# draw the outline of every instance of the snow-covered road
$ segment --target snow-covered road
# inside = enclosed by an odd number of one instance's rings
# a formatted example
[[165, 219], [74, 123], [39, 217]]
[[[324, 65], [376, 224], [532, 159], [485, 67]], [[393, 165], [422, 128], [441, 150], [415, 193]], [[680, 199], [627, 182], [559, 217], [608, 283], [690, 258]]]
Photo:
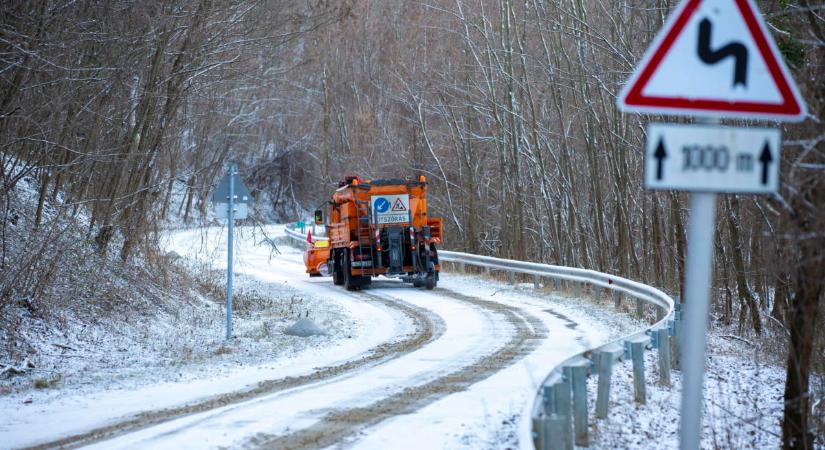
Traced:
[[[525, 411], [539, 382], [552, 366], [592, 342], [607, 340], [609, 330], [532, 292], [491, 284], [477, 279], [444, 274], [439, 288], [430, 292], [381, 277], [363, 292], [347, 292], [327, 279], [306, 277], [299, 251], [280, 245], [281, 254], [273, 254], [258, 234], [240, 233], [236, 272], [270, 283], [281, 283], [335, 303], [345, 309], [359, 332], [351, 339], [336, 340], [328, 348], [315, 350], [270, 366], [271, 370], [255, 369], [216, 381], [202, 380], [196, 390], [179, 385], [149, 386], [130, 393], [115, 392], [101, 396], [98, 403], [71, 398], [41, 410], [38, 416], [19, 420], [20, 428], [0, 430], [0, 438], [10, 437], [15, 446], [69, 444], [73, 446], [89, 444], [89, 448], [319, 448], [349, 446], [367, 449], [404, 448], [466, 448], [520, 446], [530, 448]], [[208, 233], [189, 231], [175, 234], [169, 248], [188, 257], [200, 256], [219, 263], [225, 259], [225, 234], [213, 229]], [[266, 230], [270, 236], [283, 236], [283, 228], [271, 227]], [[38, 430], [26, 439], [20, 432]]]

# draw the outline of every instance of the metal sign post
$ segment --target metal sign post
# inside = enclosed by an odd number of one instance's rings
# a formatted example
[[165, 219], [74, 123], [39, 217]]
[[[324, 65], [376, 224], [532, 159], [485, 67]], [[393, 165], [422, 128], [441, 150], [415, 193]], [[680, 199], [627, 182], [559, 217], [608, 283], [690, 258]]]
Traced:
[[715, 225], [716, 193], [695, 192], [691, 193], [687, 243], [687, 261], [685, 277], [685, 294], [687, 306], [682, 358], [681, 366], [683, 371], [681, 413], [680, 446], [682, 450], [700, 448], [701, 415], [707, 323], [708, 319], [710, 286], [712, 281], [713, 248]]
[[222, 179], [212, 196], [212, 200], [216, 206], [217, 218], [228, 218], [227, 276], [226, 303], [226, 340], [232, 339], [232, 318], [234, 243], [234, 220], [247, 218], [248, 212], [247, 204], [250, 198], [249, 191], [238, 174], [237, 166], [233, 164], [229, 168], [227, 175]]
[[230, 165], [228, 177], [229, 179], [228, 217], [228, 242], [227, 265], [227, 282], [226, 305], [226, 341], [232, 338], [232, 305], [233, 283], [233, 261], [234, 215], [234, 206], [235, 188], [234, 177], [237, 173], [236, 165]]

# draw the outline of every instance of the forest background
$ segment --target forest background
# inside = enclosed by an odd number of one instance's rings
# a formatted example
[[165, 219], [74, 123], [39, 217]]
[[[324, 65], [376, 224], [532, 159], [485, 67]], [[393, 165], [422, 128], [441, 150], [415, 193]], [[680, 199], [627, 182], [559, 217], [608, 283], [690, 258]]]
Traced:
[[[229, 162], [237, 163], [258, 204], [258, 221], [293, 221], [322, 204], [343, 176], [354, 172], [365, 178], [428, 176], [432, 213], [446, 218], [449, 249], [612, 272], [682, 294], [688, 197], [683, 193], [646, 191], [642, 187], [644, 124], [666, 118], [620, 113], [615, 106], [617, 93], [674, 6], [675, 1], [348, 0], [56, 1], [5, 1], [0, 8], [0, 234], [0, 311], [21, 305], [45, 317], [62, 295], [54, 288], [83, 247], [99, 255], [114, 254], [124, 264], [156, 253], [159, 234], [174, 220], [204, 224], [210, 205], [208, 196]], [[808, 0], [757, 2], [807, 104], [810, 116], [802, 123], [782, 125], [781, 191], [775, 196], [720, 195], [714, 262], [712, 322], [758, 344], [788, 365], [782, 442], [788, 448], [810, 448], [812, 423], [825, 423], [825, 407], [811, 408], [825, 381], [825, 321], [821, 309], [825, 275], [825, 7]], [[15, 186], [24, 178], [38, 180], [37, 207], [32, 212], [15, 209]], [[68, 221], [84, 221], [85, 239], [62, 239]], [[110, 301], [102, 294], [86, 293], [90, 301]], [[810, 392], [811, 377], [819, 377], [819, 392]]]

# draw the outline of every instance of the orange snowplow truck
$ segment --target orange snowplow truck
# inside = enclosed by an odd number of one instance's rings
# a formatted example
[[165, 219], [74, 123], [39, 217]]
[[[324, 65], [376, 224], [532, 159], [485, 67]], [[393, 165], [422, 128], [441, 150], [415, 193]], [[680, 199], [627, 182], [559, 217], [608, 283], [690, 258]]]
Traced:
[[[425, 177], [421, 176], [418, 181], [398, 179], [372, 180], [365, 182], [356, 176], [347, 176], [334, 193], [329, 205], [328, 221], [325, 225], [330, 242], [324, 246], [310, 246], [305, 259], [308, 274], [316, 276], [327, 273], [332, 275], [334, 284], [344, 286], [349, 290], [355, 290], [370, 284], [373, 277], [380, 275], [399, 278], [418, 287], [434, 288], [438, 282], [440, 268], [436, 246], [442, 244], [443, 234], [442, 218], [431, 218], [427, 216], [427, 185]], [[323, 211], [315, 211], [315, 224], [324, 224]]]

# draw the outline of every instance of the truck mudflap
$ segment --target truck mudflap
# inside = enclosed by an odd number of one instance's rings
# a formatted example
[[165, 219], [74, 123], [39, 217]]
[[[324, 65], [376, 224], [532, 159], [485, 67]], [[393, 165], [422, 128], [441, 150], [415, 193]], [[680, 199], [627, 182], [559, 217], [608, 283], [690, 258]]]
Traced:
[[404, 273], [403, 262], [404, 264], [404, 249], [403, 228], [399, 227], [386, 228], [387, 233], [388, 247], [388, 268], [387, 273], [392, 274]]

